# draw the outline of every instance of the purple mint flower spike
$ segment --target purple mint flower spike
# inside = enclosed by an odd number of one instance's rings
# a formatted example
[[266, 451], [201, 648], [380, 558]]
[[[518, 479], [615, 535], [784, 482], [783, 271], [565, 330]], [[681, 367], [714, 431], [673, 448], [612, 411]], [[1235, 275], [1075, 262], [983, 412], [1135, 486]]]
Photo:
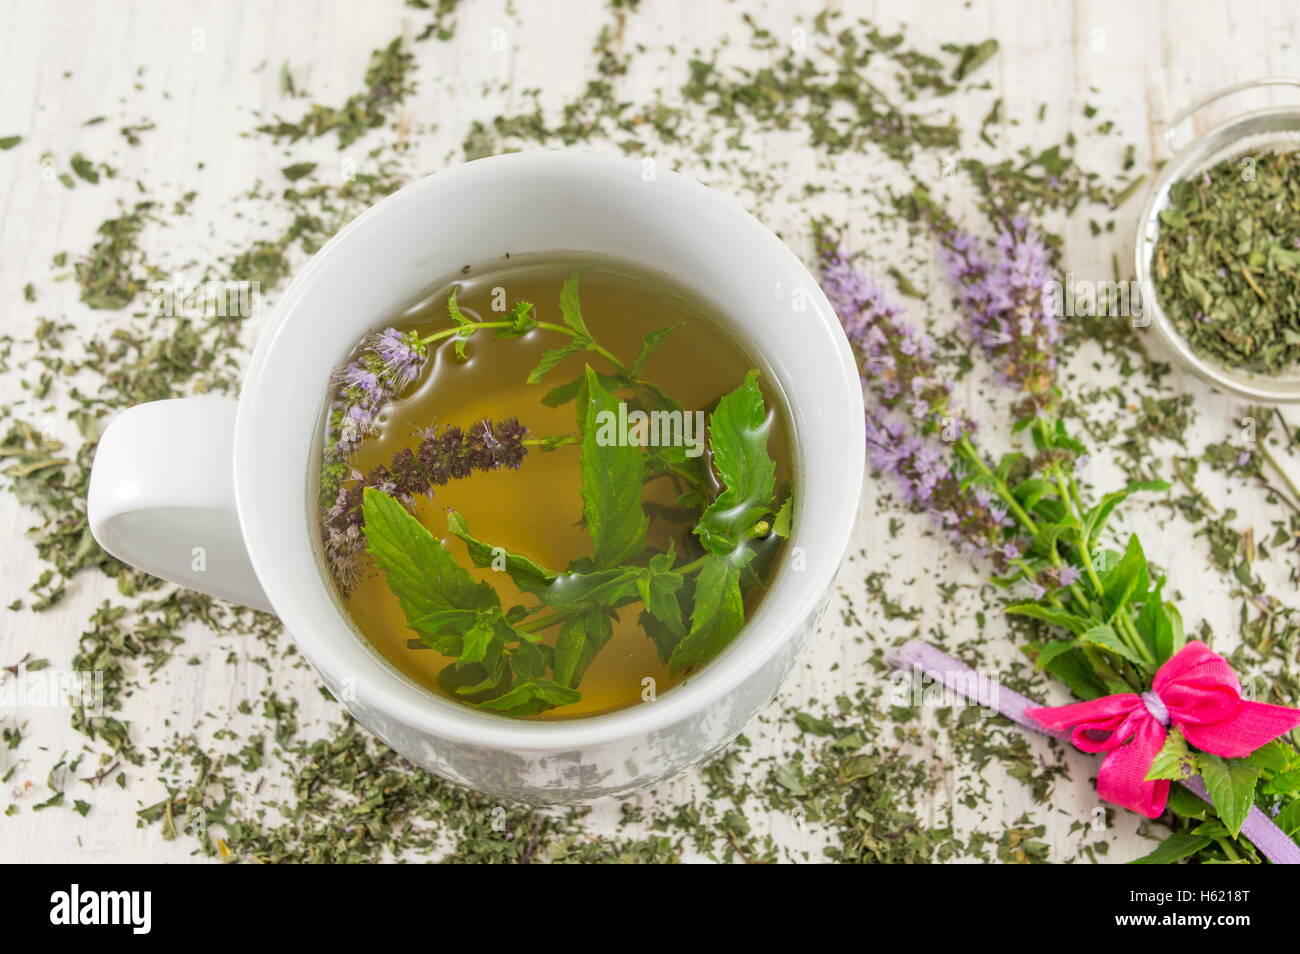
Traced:
[[932, 438], [910, 435], [904, 422], [890, 418], [884, 408], [876, 407], [868, 411], [865, 420], [868, 458], [874, 470], [894, 477], [905, 501], [911, 506], [929, 511], [950, 540], [976, 557], [992, 559], [999, 572], [1005, 571], [1007, 560], [1019, 557], [1021, 550], [1020, 544], [1004, 541], [1008, 523], [1005, 512], [993, 504], [988, 493], [981, 488], [963, 487], [960, 476], [948, 465], [944, 446]]
[[[877, 402], [866, 414], [865, 431], [868, 459], [874, 471], [895, 477], [904, 500], [915, 508], [929, 511], [947, 538], [977, 559], [990, 559], [1000, 574], [1028, 548], [1027, 543], [1007, 538], [1015, 525], [1003, 503], [984, 487], [966, 484], [950, 463], [951, 442], [974, 432], [974, 424], [950, 408], [950, 387], [939, 379], [933, 361], [933, 342], [902, 319], [902, 310], [867, 276], [863, 274], [824, 229], [818, 228], [817, 241], [823, 285], [859, 358], [863, 382]], [[958, 237], [957, 246], [965, 251], [953, 260], [972, 281], [971, 302], [981, 302], [990, 318], [995, 314], [994, 296], [999, 293], [988, 283], [989, 267], [979, 255], [975, 239]]]
[[858, 355], [863, 384], [872, 386], [883, 405], [908, 411], [925, 435], [952, 428], [958, 436], [974, 430], [968, 421], [954, 419], [949, 408], [950, 384], [940, 379], [933, 362], [933, 340], [903, 319], [902, 310], [872, 279], [863, 273], [824, 228], [818, 225], [817, 242], [823, 288], [836, 311], [852, 347]]
[[1052, 257], [1040, 233], [1024, 218], [1016, 216], [1006, 223], [993, 243], [986, 243], [958, 227], [953, 220], [923, 189], [913, 195], [939, 242], [939, 256], [957, 294], [964, 329], [994, 364], [998, 381], [1025, 394], [1017, 413], [1020, 418], [1030, 418], [1055, 404], [1054, 376], [1060, 333], [1058, 317], [1044, 309], [1044, 290], [1053, 277]]
[[363, 439], [374, 432], [378, 415], [417, 378], [425, 363], [428, 352], [414, 333], [404, 334], [391, 327], [369, 335], [361, 341], [356, 357], [333, 374], [336, 395], [331, 414], [331, 431], [334, 441], [332, 452], [334, 456], [345, 457], [354, 451]]
[[414, 335], [404, 335], [390, 327], [373, 335], [363, 343], [363, 349], [367, 349], [377, 356], [394, 392], [401, 391], [415, 379], [423, 365], [425, 354], [425, 348]]
[[433, 488], [467, 476], [476, 471], [485, 472], [502, 468], [519, 469], [527, 451], [524, 439], [528, 430], [514, 417], [495, 422], [483, 420], [466, 429], [449, 425], [441, 429], [429, 428], [420, 432], [418, 446], [398, 451], [388, 465], [379, 465], [363, 476], [354, 470], [339, 487], [333, 503], [326, 512], [324, 519], [325, 554], [334, 580], [345, 597], [350, 594], [359, 578], [360, 568], [359, 557], [365, 545], [362, 503], [365, 488], [372, 487], [394, 496], [410, 507], [420, 495], [432, 496]]
[[1042, 238], [1024, 219], [1016, 218], [1000, 233], [990, 249], [985, 250], [974, 236], [952, 227], [940, 233], [940, 253], [964, 313], [963, 326], [996, 365], [998, 381], [1027, 395], [1020, 412], [1021, 416], [1031, 416], [1054, 403], [1055, 350], [1061, 336], [1058, 319], [1043, 308], [1044, 289], [1052, 277], [1050, 257]]

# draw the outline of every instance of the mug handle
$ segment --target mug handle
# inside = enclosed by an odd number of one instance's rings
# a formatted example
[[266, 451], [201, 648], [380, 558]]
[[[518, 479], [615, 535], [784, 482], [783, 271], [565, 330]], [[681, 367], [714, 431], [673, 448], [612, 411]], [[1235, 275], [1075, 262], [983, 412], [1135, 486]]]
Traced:
[[274, 611], [255, 574], [242, 538], [235, 502], [232, 453], [237, 402], [226, 397], [206, 396], [145, 403], [124, 411], [111, 422], [100, 439], [90, 475], [87, 510], [90, 530], [101, 547], [121, 561], [181, 586], [260, 610]]

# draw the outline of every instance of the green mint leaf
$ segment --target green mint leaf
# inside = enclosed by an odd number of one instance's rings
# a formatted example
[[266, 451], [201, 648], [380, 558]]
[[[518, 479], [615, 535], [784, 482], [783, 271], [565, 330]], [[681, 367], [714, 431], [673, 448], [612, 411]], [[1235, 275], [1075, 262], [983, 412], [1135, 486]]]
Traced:
[[580, 392], [584, 377], [578, 377], [547, 392], [540, 400], [543, 405], [552, 408], [560, 407], [576, 398]]
[[1207, 816], [1210, 806], [1203, 800], [1184, 786], [1175, 784], [1170, 787], [1167, 807], [1174, 813], [1182, 817], [1194, 819], [1203, 819]]
[[1164, 605], [1164, 619], [1169, 628], [1167, 633], [1162, 632], [1158, 633], [1156, 660], [1157, 665], [1162, 664], [1184, 647], [1186, 640], [1181, 613], [1174, 604], [1167, 601]]
[[1085, 539], [1091, 541], [1096, 539], [1116, 506], [1133, 493], [1143, 491], [1160, 491], [1169, 489], [1171, 485], [1162, 480], [1133, 482], [1122, 490], [1106, 494], [1085, 516], [1083, 532]]
[[1031, 644], [1030, 649], [1035, 653], [1035, 664], [1038, 669], [1047, 669], [1050, 663], [1063, 653], [1079, 648], [1078, 640], [1053, 640], [1045, 643]]
[[[1072, 517], [1066, 517], [1062, 518], [1053, 516], [1045, 526], [1041, 526], [1037, 533], [1033, 536], [1031, 547], [1032, 552], [1043, 554], [1051, 554], [1060, 537], [1079, 529], [1078, 522]], [[1053, 500], [1040, 503], [1037, 512], [1041, 518], [1043, 510], [1050, 506], [1056, 508], [1060, 506], [1058, 501]]]
[[[548, 407], [559, 407], [577, 398], [585, 381], [585, 374], [577, 377], [565, 384], [558, 386], [545, 394], [541, 399], [541, 403]], [[608, 390], [612, 391], [627, 386], [627, 382], [621, 375], [599, 374], [598, 376], [603, 386]]]
[[1300, 800], [1296, 800], [1285, 805], [1274, 818], [1274, 823], [1289, 836], [1295, 837], [1300, 830]]
[[1238, 836], [1250, 809], [1254, 804], [1255, 787], [1259, 774], [1259, 768], [1241, 759], [1225, 759], [1200, 751], [1196, 756], [1196, 762], [1220, 820], [1234, 838]]
[[636, 598], [636, 580], [643, 571], [640, 567], [618, 567], [589, 573], [573, 572], [561, 574], [546, 592], [538, 594], [544, 604], [560, 612], [571, 613], [598, 607], [616, 608]]
[[456, 511], [449, 511], [447, 517], [448, 530], [466, 544], [471, 559], [476, 567], [505, 571], [522, 591], [538, 595], [544, 593], [559, 575], [541, 566], [526, 556], [510, 552], [500, 547], [495, 547], [474, 537], [469, 531], [464, 517]]
[[1095, 626], [1094, 622], [1061, 609], [1044, 606], [1035, 602], [1022, 602], [1009, 605], [1004, 610], [1007, 614], [1027, 616], [1067, 630], [1077, 635], [1082, 635]]
[[740, 568], [735, 561], [724, 556], [709, 556], [696, 577], [690, 630], [674, 649], [669, 661], [670, 672], [675, 674], [687, 668], [705, 663], [712, 658], [729, 643], [744, 625], [744, 609], [740, 585]]
[[473, 332], [471, 326], [472, 320], [462, 312], [457, 302], [457, 289], [453, 288], [448, 300], [448, 312], [450, 317], [461, 330], [454, 338], [454, 348], [456, 356], [461, 359], [466, 358], [466, 345]]
[[1159, 661], [1159, 653], [1161, 642], [1170, 643], [1172, 633], [1171, 626], [1166, 614], [1162, 600], [1162, 594], [1165, 581], [1162, 577], [1149, 593], [1139, 595], [1142, 604], [1141, 609], [1134, 620], [1135, 628], [1154, 657]]
[[1172, 834], [1154, 850], [1148, 854], [1131, 862], [1131, 864], [1171, 864], [1189, 857], [1212, 843], [1213, 838], [1180, 832]]
[[420, 639], [412, 643], [417, 647], [421, 645], [432, 648], [444, 655], [456, 657], [461, 655], [464, 643], [463, 636], [478, 623], [482, 610], [444, 610], [413, 618], [408, 618], [408, 626], [419, 635]]
[[480, 708], [490, 709], [515, 717], [535, 714], [548, 708], [571, 704], [581, 699], [581, 693], [548, 679], [531, 679], [516, 684], [502, 694], [479, 704]]
[[497, 625], [501, 618], [500, 608], [496, 608], [493, 612], [480, 613], [478, 617], [468, 631], [464, 634], [460, 654], [455, 664], [458, 669], [474, 663], [482, 663], [487, 656], [489, 649], [497, 635]]
[[513, 650], [510, 659], [510, 667], [515, 676], [522, 680], [536, 679], [544, 676], [548, 664], [548, 660], [553, 652], [550, 648], [544, 645], [531, 642], [523, 642]]
[[1149, 648], [1157, 666], [1162, 664], [1183, 647], [1185, 640], [1181, 615], [1173, 603], [1162, 601], [1164, 582], [1163, 577], [1151, 592], [1142, 597], [1142, 608], [1135, 621], [1136, 628]]
[[[643, 598], [646, 614], [658, 623], [661, 629], [660, 635], [670, 638], [673, 647], [684, 638], [687, 632], [678, 594], [684, 583], [684, 576], [671, 572], [670, 574], [657, 574], [649, 579]], [[652, 636], [661, 648], [666, 641]]]
[[1089, 629], [1079, 637], [1081, 642], [1099, 646], [1137, 665], [1146, 667], [1146, 663], [1138, 654], [1128, 647], [1110, 625], [1099, 625]]
[[703, 513], [695, 531], [705, 549], [714, 554], [731, 553], [743, 540], [745, 534], [759, 518], [772, 509], [775, 480], [775, 463], [768, 453], [767, 444], [770, 423], [758, 383], [758, 371], [750, 370], [741, 386], [721, 398], [710, 419], [709, 436], [713, 465], [724, 489]]
[[1097, 675], [1082, 652], [1059, 652], [1051, 657], [1042, 667], [1046, 671], [1065, 683], [1075, 695], [1084, 700], [1095, 699], [1107, 694], [1106, 687], [1098, 681]]
[[564, 283], [561, 292], [559, 302], [563, 323], [578, 334], [586, 343], [593, 340], [581, 313], [579, 295], [579, 287], [581, 275], [580, 271], [570, 276]]
[[[472, 697], [470, 701], [481, 701], [495, 697], [510, 686], [509, 672], [504, 664], [504, 658], [498, 654], [494, 654], [490, 662], [472, 663], [463, 666], [458, 662], [446, 667], [439, 674], [439, 683], [459, 695]], [[464, 673], [463, 677], [459, 679], [453, 678], [452, 673]]]
[[660, 410], [675, 411], [683, 411], [684, 407], [681, 402], [669, 395], [657, 386], [647, 381], [639, 381], [635, 384], [638, 395], [641, 409], [648, 411]]
[[788, 492], [772, 523], [772, 532], [782, 539], [788, 539], [792, 531], [793, 509], [793, 495]]
[[1137, 596], [1145, 595], [1149, 585], [1149, 578], [1145, 557], [1139, 540], [1135, 534], [1130, 536], [1126, 550], [1119, 562], [1102, 577], [1102, 583], [1111, 620]]
[[1246, 757], [1247, 761], [1260, 768], [1262, 772], [1281, 773], [1296, 764], [1300, 754], [1292, 745], [1279, 739], [1275, 739], [1262, 746]]
[[465, 315], [459, 306], [457, 301], [458, 289], [453, 289], [448, 300], [448, 313], [453, 322], [459, 326], [472, 324], [472, 319]]
[[439, 610], [408, 621], [412, 628], [429, 633], [453, 632], [462, 633], [469, 629], [479, 619], [480, 610]]
[[1145, 777], [1146, 782], [1166, 779], [1176, 781], [1184, 779], [1193, 773], [1192, 756], [1182, 733], [1175, 727], [1168, 732], [1164, 744], [1155, 757]]
[[1015, 451], [1003, 454], [999, 461], [995, 471], [998, 480], [1008, 482], [1014, 468], [1028, 460], [1027, 456], [1023, 452]]
[[636, 583], [637, 591], [649, 615], [663, 625], [676, 641], [687, 635], [678, 594], [685, 582], [684, 576], [670, 569], [675, 561], [675, 553], [671, 541], [669, 551], [651, 557], [648, 569], [637, 577]]
[[457, 563], [450, 551], [394, 498], [374, 488], [365, 488], [363, 502], [364, 530], [368, 549], [385, 575], [388, 585], [397, 597], [408, 622], [419, 621], [447, 611], [499, 608], [499, 599], [494, 589], [486, 583], [475, 581], [471, 574]]
[[646, 364], [667, 337], [679, 328], [683, 324], [683, 319], [670, 326], [653, 331], [646, 335], [638, 352], [629, 369], [632, 378], [639, 378]]
[[505, 319], [510, 322], [510, 326], [497, 329], [493, 337], [498, 339], [507, 340], [520, 337], [528, 333], [538, 325], [533, 313], [533, 304], [526, 301], [520, 301], [515, 304]]
[[569, 687], [576, 687], [594, 657], [609, 640], [612, 634], [612, 622], [605, 609], [595, 608], [572, 616], [562, 624], [555, 645], [554, 675], [556, 682]]
[[544, 352], [538, 363], [530, 372], [526, 380], [530, 384], [538, 383], [568, 357], [586, 351], [585, 346], [580, 343], [572, 342], [561, 347]]
[[1104, 579], [1105, 575], [1111, 571], [1121, 560], [1122, 554], [1112, 549], [1103, 549], [1094, 554], [1093, 559], [1094, 568], [1099, 576]]
[[653, 616], [648, 612], [642, 612], [638, 618], [638, 622], [643, 632], [654, 642], [660, 661], [666, 666], [669, 662], [673, 652], [683, 637], [683, 632], [674, 632], [670, 627]]
[[511, 686], [510, 672], [499, 655], [492, 660], [492, 667], [479, 662], [462, 667], [452, 664], [445, 667], [438, 673], [437, 681], [444, 690], [468, 703], [479, 704], [501, 694]]
[[669, 538], [666, 550], [652, 555], [647, 562], [648, 569], [655, 573], [665, 573], [671, 571], [676, 562], [677, 557], [675, 540]]
[[1031, 510], [1042, 500], [1050, 495], [1055, 495], [1057, 491], [1056, 483], [1040, 478], [1029, 478], [1016, 485], [1012, 490], [1013, 494], [1025, 510]]
[[1300, 768], [1296, 768], [1280, 773], [1263, 784], [1263, 790], [1265, 794], [1291, 796], [1300, 794]]
[[583, 398], [579, 409], [582, 441], [580, 457], [581, 491], [584, 519], [594, 542], [593, 563], [597, 568], [611, 567], [635, 557], [643, 551], [648, 519], [641, 500], [645, 475], [645, 457], [638, 446], [612, 439], [609, 431], [617, 428], [606, 424], [618, 420], [617, 403], [601, 383], [595, 372], [587, 366]]

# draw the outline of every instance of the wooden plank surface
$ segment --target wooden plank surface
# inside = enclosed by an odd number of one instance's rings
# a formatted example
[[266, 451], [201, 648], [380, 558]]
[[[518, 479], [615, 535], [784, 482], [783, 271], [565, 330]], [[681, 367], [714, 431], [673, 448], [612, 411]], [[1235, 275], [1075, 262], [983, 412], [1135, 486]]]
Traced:
[[[354, 90], [371, 50], [422, 27], [427, 15], [394, 2], [212, 0], [206, 3], [153, 0], [11, 2], [0, 5], [0, 135], [22, 134], [23, 146], [0, 154], [0, 332], [24, 338], [38, 316], [56, 317], [86, 331], [127, 317], [86, 310], [72, 282], [50, 282], [52, 255], [89, 248], [96, 226], [130, 196], [133, 178], [198, 191], [192, 215], [171, 220], [157, 257], [179, 270], [237, 247], [259, 224], [257, 207], [239, 199], [259, 177], [272, 182], [285, 162], [316, 158], [327, 173], [349, 159], [363, 162], [368, 141], [341, 152], [327, 140], [285, 151], [246, 133], [262, 114], [297, 110], [279, 93], [278, 64], [288, 62], [313, 101], [338, 102]], [[1300, 9], [1292, 2], [919, 3], [883, 1], [836, 6], [890, 28], [902, 22], [916, 45], [997, 37], [1002, 49], [984, 77], [1003, 100], [1004, 141], [1057, 140], [1091, 103], [1116, 122], [1117, 135], [1083, 147], [1113, 152], [1134, 141], [1142, 168], [1165, 156], [1160, 136], [1170, 115], [1205, 92], [1260, 75], [1300, 71], [1295, 43]], [[430, 172], [456, 162], [469, 123], [527, 107], [530, 87], [551, 107], [578, 94], [591, 70], [593, 37], [610, 16], [604, 3], [485, 3], [464, 5], [453, 41], [420, 46], [419, 91], [404, 107], [413, 171]], [[979, 579], [929, 534], [923, 518], [905, 518], [905, 531], [893, 538], [877, 486], [868, 483], [854, 549], [837, 584], [857, 623], [832, 613], [777, 705], [799, 706], [872, 681], [866, 661], [887, 639], [941, 627], [957, 633], [971, 626]], [[147, 778], [120, 791], [98, 790], [87, 818], [62, 809], [33, 813], [21, 783], [41, 785], [51, 764], [85, 744], [61, 709], [31, 709], [17, 774], [19, 815], [0, 819], [0, 861], [184, 861], [191, 847], [136, 826], [135, 811], [162, 794]], [[180, 657], [128, 705], [133, 719], [157, 740], [206, 720], [202, 714], [256, 699], [267, 678], [253, 648], [229, 639], [212, 646], [195, 632]], [[1027, 813], [1045, 825], [1053, 860], [1072, 860], [1083, 837], [1071, 825], [1098, 819], [1090, 757], [1067, 755], [1071, 778], [1057, 783], [1052, 808], [1044, 809], [996, 762], [982, 771], [996, 797], [974, 809], [953, 802], [966, 771], [954, 751], [951, 774], [928, 801], [927, 815], [938, 824], [952, 808], [957, 830], [999, 833]], [[740, 33], [739, 13], [752, 5], [688, 0], [646, 0], [628, 23], [624, 43], [648, 46], [623, 82], [628, 96], [682, 81], [685, 53]], [[1147, 513], [1131, 523], [1165, 547], [1155, 558], [1177, 579], [1187, 619], [1212, 621], [1220, 647], [1231, 647], [1236, 623], [1228, 583], [1206, 570], [1205, 543]], [[91, 609], [114, 596], [112, 582], [88, 575], [49, 613], [5, 612], [0, 632], [0, 665], [32, 652], [66, 668]], [[1115, 231], [1092, 238], [1084, 215], [1066, 225], [1067, 265], [1078, 274], [1109, 278], [1113, 256], [1129, 262], [1137, 200], [1120, 211]], [[736, 194], [807, 256], [806, 206], [799, 193], [753, 197], [727, 174], [676, 156], [677, 168]], [[40, 567], [23, 533], [32, 520], [5, 494], [0, 505], [0, 605], [22, 595]], [[773, 135], [753, 140], [754, 162], [798, 183], [822, 173], [801, 136]], [[1197, 439], [1207, 442], [1233, 436], [1241, 407], [1177, 373], [1169, 385], [1195, 395]], [[40, 157], [47, 150], [62, 162], [76, 150], [120, 168], [117, 182], [69, 190], [43, 173]], [[1088, 841], [1108, 840], [1110, 861], [1123, 861], [1150, 849], [1134, 818], [1121, 814]], [[825, 834], [788, 817], [761, 814], [750, 823], [817, 857]], [[823, 7], [803, 0], [752, 6], [754, 16], [782, 37]], [[885, 570], [889, 596], [922, 611], [917, 621], [887, 621], [866, 596], [862, 579], [871, 570]], [[301, 700], [304, 725], [328, 714], [309, 672], [286, 665], [275, 683]], [[1256, 495], [1232, 497], [1242, 524], [1266, 529], [1279, 512]], [[755, 754], [781, 756], [800, 743], [786, 731], [758, 726]], [[158, 124], [137, 149], [125, 146], [116, 127], [146, 119]], [[850, 156], [837, 163], [836, 176], [876, 175], [871, 156]], [[970, 378], [957, 396], [977, 411], [994, 399]], [[841, 195], [823, 199], [822, 211], [853, 222], [854, 204]], [[691, 776], [659, 791], [656, 802], [686, 797], [698, 784]], [[38, 407], [40, 419], [63, 434], [67, 406]], [[14, 373], [0, 377], [0, 401], [25, 401]], [[605, 804], [593, 813], [593, 830], [612, 830], [619, 808]], [[977, 127], [988, 105], [983, 99], [959, 115], [963, 128]], [[947, 602], [936, 585], [946, 578], [964, 583], [966, 596]], [[1039, 131], [1007, 124], [1032, 117], [1043, 101], [1051, 107]], [[1086, 475], [1101, 486], [1118, 472], [1101, 458]], [[1207, 476], [1206, 494], [1222, 503], [1228, 488]], [[1087, 360], [1071, 368], [1079, 380], [1098, 383]], [[739, 49], [735, 58], [760, 63], [768, 53]], [[22, 300], [29, 280], [40, 290], [36, 304]], [[1007, 645], [989, 656], [1009, 663], [1016, 655]], [[1045, 743], [1034, 741], [1035, 752], [1054, 760]], [[1197, 119], [1197, 128], [1227, 112]], [[99, 114], [109, 122], [85, 128]]]

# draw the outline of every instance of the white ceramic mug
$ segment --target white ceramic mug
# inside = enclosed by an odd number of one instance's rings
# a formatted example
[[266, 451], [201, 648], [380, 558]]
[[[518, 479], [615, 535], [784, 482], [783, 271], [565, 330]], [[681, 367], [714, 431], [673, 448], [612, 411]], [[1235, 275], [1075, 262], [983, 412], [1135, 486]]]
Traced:
[[[88, 502], [91, 531], [106, 550], [128, 563], [184, 586], [276, 613], [332, 692], [360, 722], [412, 762], [485, 793], [537, 803], [563, 803], [617, 795], [669, 778], [719, 750], [773, 698], [824, 609], [854, 522], [864, 465], [863, 406], [858, 371], [833, 310], [804, 266], [784, 244], [734, 202], [674, 172], [652, 174], [637, 160], [564, 152], [531, 152], [479, 160], [420, 180], [389, 197], [348, 225], [311, 260], [281, 299], [253, 354], [240, 400], [204, 397], [144, 404], [118, 415], [103, 435], [94, 464]], [[740, 339], [761, 355], [788, 401], [794, 438], [796, 513], [790, 547], [758, 611], [730, 647], [701, 671], [648, 704], [568, 722], [513, 720], [442, 699], [400, 673], [361, 637], [339, 604], [322, 568], [311, 492], [328, 377], [361, 337], [470, 264], [488, 264], [506, 253], [559, 252], [619, 259], [664, 275], [715, 306]]]

